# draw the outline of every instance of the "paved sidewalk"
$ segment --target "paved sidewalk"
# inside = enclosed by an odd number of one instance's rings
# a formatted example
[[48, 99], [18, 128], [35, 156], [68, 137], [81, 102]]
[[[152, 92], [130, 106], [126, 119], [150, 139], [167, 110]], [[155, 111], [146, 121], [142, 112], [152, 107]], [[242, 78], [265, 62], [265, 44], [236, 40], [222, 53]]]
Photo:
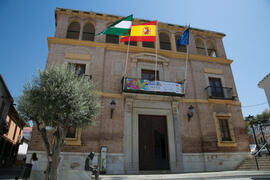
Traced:
[[[168, 174], [153, 174], [149, 175], [145, 174], [141, 175], [101, 175], [100, 178], [102, 180], [181, 180], [185, 179], [190, 180], [206, 180], [211, 179], [228, 180], [232, 179], [243, 180], [270, 180], [270, 171], [222, 171], [220, 172], [212, 172], [190, 173]], [[66, 171], [62, 171], [61, 175], [57, 178], [60, 180], [89, 180], [89, 172], [84, 171], [80, 170], [68, 170]], [[44, 176], [43, 171], [32, 171], [31, 175], [30, 180], [40, 180], [44, 179]], [[10, 179], [8, 178], [3, 178], [6, 179]]]

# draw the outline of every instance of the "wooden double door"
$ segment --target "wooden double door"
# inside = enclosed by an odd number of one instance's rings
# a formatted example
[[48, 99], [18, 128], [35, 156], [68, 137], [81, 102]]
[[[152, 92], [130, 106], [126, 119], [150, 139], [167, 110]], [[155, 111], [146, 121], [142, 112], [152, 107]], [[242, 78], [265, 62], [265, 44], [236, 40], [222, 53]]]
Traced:
[[167, 125], [166, 116], [146, 115], [139, 115], [139, 169], [142, 170], [168, 170], [169, 168], [168, 142], [167, 131]]

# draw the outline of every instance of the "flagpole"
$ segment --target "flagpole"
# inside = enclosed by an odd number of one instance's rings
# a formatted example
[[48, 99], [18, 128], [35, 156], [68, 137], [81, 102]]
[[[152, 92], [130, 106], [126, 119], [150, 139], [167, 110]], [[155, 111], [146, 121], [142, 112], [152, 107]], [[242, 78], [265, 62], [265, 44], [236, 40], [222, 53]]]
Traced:
[[[125, 89], [125, 86], [126, 80], [125, 80], [127, 72], [128, 57], [130, 45], [130, 41], [131, 31], [132, 26], [131, 24], [129, 35], [128, 44], [126, 56], [125, 68], [123, 78], [123, 84], [122, 85]], [[132, 21], [133, 19], [133, 12], [132, 14]]]
[[129, 34], [128, 46], [126, 56], [125, 68], [124, 75], [124, 79], [126, 77], [127, 67], [128, 61], [128, 57], [130, 45], [130, 36]]
[[[185, 65], [185, 71], [184, 84], [184, 95], [186, 91], [186, 87], [187, 73], [187, 66], [189, 51], [189, 43], [188, 43], [187, 46], [186, 60]], [[189, 42], [189, 38], [188, 40], [188, 41]], [[190, 37], [189, 35], [188, 39], [189, 37]]]
[[157, 43], [158, 29], [158, 22], [157, 20], [156, 27], [156, 52], [155, 65], [155, 90], [156, 92], [156, 87], [157, 73], [157, 45], [158, 41]]

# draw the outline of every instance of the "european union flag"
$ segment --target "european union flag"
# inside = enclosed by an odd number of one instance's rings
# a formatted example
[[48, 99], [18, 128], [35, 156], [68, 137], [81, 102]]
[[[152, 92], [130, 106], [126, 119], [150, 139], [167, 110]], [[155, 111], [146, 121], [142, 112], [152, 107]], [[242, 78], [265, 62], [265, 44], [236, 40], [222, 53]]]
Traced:
[[191, 28], [187, 28], [180, 36], [177, 40], [177, 46], [179, 47], [183, 45], [188, 45], [189, 43], [189, 29]]

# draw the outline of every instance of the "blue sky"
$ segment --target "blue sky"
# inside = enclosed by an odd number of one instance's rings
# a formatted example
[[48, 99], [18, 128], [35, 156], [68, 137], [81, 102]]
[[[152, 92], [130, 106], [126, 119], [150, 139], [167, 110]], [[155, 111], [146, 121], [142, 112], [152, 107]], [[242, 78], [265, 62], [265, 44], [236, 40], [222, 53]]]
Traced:
[[[190, 24], [192, 27], [226, 33], [226, 37], [223, 40], [227, 58], [235, 60], [231, 65], [239, 97], [243, 107], [242, 109], [244, 115], [261, 113], [264, 109], [269, 108], [266, 97], [263, 90], [257, 87], [258, 82], [267, 74], [270, 72], [270, 60], [269, 56], [270, 48], [270, 1], [266, 0], [262, 0], [258, 1], [254, 0], [206, 0], [202, 1], [194, 0], [168, 0], [164, 1], [150, 0], [138, 0], [134, 1], [120, 0], [48, 0], [44, 1], [30, 0], [0, 0], [0, 15], [1, 19], [0, 38], [0, 71], [12, 95], [16, 98], [20, 94], [24, 83], [30, 80], [32, 75], [36, 75], [39, 68], [44, 69], [48, 52], [47, 41], [47, 37], [53, 37], [55, 30], [54, 11], [56, 7], [75, 9], [89, 11], [125, 16], [133, 13], [135, 18], [139, 18], [153, 20], [157, 19], [160, 21], [173, 24], [184, 25]], [[265, 103], [262, 105], [250, 107], [245, 106], [260, 104]]]

